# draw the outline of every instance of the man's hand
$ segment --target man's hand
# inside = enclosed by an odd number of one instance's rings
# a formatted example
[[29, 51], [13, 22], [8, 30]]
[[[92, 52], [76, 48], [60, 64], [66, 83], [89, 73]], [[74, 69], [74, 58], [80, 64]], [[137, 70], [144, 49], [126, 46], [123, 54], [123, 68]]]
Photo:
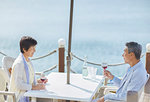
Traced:
[[107, 70], [104, 70], [104, 76], [108, 77], [111, 81], [114, 77], [108, 70]]
[[104, 102], [104, 96], [100, 98], [97, 102]]

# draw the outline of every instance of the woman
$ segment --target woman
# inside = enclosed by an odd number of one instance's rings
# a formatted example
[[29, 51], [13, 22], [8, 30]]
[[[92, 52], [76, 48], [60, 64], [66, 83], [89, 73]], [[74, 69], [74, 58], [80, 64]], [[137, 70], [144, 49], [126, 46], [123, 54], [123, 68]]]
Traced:
[[[33, 66], [29, 58], [30, 56], [31, 58], [36, 50], [34, 49], [36, 49], [37, 41], [31, 37], [27, 36], [23, 36], [20, 41], [20, 52], [21, 52], [19, 56], [17, 58], [13, 64], [12, 69], [10, 82], [10, 86], [9, 91], [17, 93], [16, 94], [17, 102], [29, 102], [29, 98], [23, 96], [26, 91], [31, 90], [40, 90], [45, 89], [45, 85], [41, 83], [43, 82], [39, 80], [37, 82], [39, 83], [36, 83], [34, 70], [33, 67]], [[8, 100], [8, 102], [11, 102], [11, 97], [9, 97]], [[47, 80], [46, 81], [47, 83]]]

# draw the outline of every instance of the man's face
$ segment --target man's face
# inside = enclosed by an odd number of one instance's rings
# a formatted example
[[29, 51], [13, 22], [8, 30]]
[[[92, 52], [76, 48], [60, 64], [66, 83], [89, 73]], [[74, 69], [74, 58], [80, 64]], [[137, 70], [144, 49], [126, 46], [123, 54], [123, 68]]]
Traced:
[[127, 46], [124, 50], [124, 52], [122, 56], [123, 56], [125, 63], [129, 63], [131, 59], [131, 52], [129, 55], [128, 50]]

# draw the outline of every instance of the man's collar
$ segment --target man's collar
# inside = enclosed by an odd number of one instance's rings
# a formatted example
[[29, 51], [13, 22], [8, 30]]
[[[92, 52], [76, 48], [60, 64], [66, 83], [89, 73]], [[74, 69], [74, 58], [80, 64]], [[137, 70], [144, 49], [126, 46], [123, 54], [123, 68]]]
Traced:
[[142, 62], [140, 61], [137, 63], [132, 67], [131, 66], [128, 68], [128, 72], [131, 70], [133, 70], [137, 68], [138, 66], [142, 64]]

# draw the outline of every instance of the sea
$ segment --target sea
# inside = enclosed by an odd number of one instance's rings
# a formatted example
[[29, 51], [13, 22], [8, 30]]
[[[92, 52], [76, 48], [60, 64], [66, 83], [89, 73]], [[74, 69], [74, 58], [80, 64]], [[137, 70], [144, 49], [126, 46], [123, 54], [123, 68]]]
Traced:
[[[146, 54], [146, 44], [150, 43], [150, 0], [74, 0], [73, 19], [72, 37], [71, 46], [71, 52], [75, 55], [83, 59], [87, 56], [87, 61], [100, 64], [103, 62], [107, 62], [109, 64], [115, 64], [124, 62], [122, 55], [125, 47], [126, 42], [134, 41], [140, 43], [142, 46], [142, 54]], [[65, 41], [65, 72], [66, 70], [66, 59], [68, 48], [69, 26], [70, 4], [70, 0], [0, 0], [0, 52], [2, 52], [9, 56], [16, 58], [20, 52], [19, 46], [19, 42], [22, 36], [30, 36], [36, 39], [38, 43], [36, 47], [36, 51], [33, 58], [45, 55], [54, 50], [58, 48], [58, 40], [62, 37]], [[42, 59], [32, 61], [34, 66], [35, 71], [38, 72], [45, 70], [57, 64], [58, 66], [58, 51], [50, 56], [46, 57]], [[121, 77], [125, 74], [127, 69], [130, 65], [126, 64], [124, 65], [108, 67], [107, 69], [112, 72], [115, 76]], [[71, 69], [78, 73], [82, 73], [83, 62], [73, 57], [71, 64]], [[98, 75], [102, 75], [103, 71], [102, 67], [94, 65], [88, 64], [88, 66], [94, 67], [98, 69], [97, 72]], [[0, 66], [3, 66], [1, 61], [4, 56], [0, 54]], [[141, 60], [145, 65], [145, 56]], [[51, 71], [58, 71], [58, 67]]]

